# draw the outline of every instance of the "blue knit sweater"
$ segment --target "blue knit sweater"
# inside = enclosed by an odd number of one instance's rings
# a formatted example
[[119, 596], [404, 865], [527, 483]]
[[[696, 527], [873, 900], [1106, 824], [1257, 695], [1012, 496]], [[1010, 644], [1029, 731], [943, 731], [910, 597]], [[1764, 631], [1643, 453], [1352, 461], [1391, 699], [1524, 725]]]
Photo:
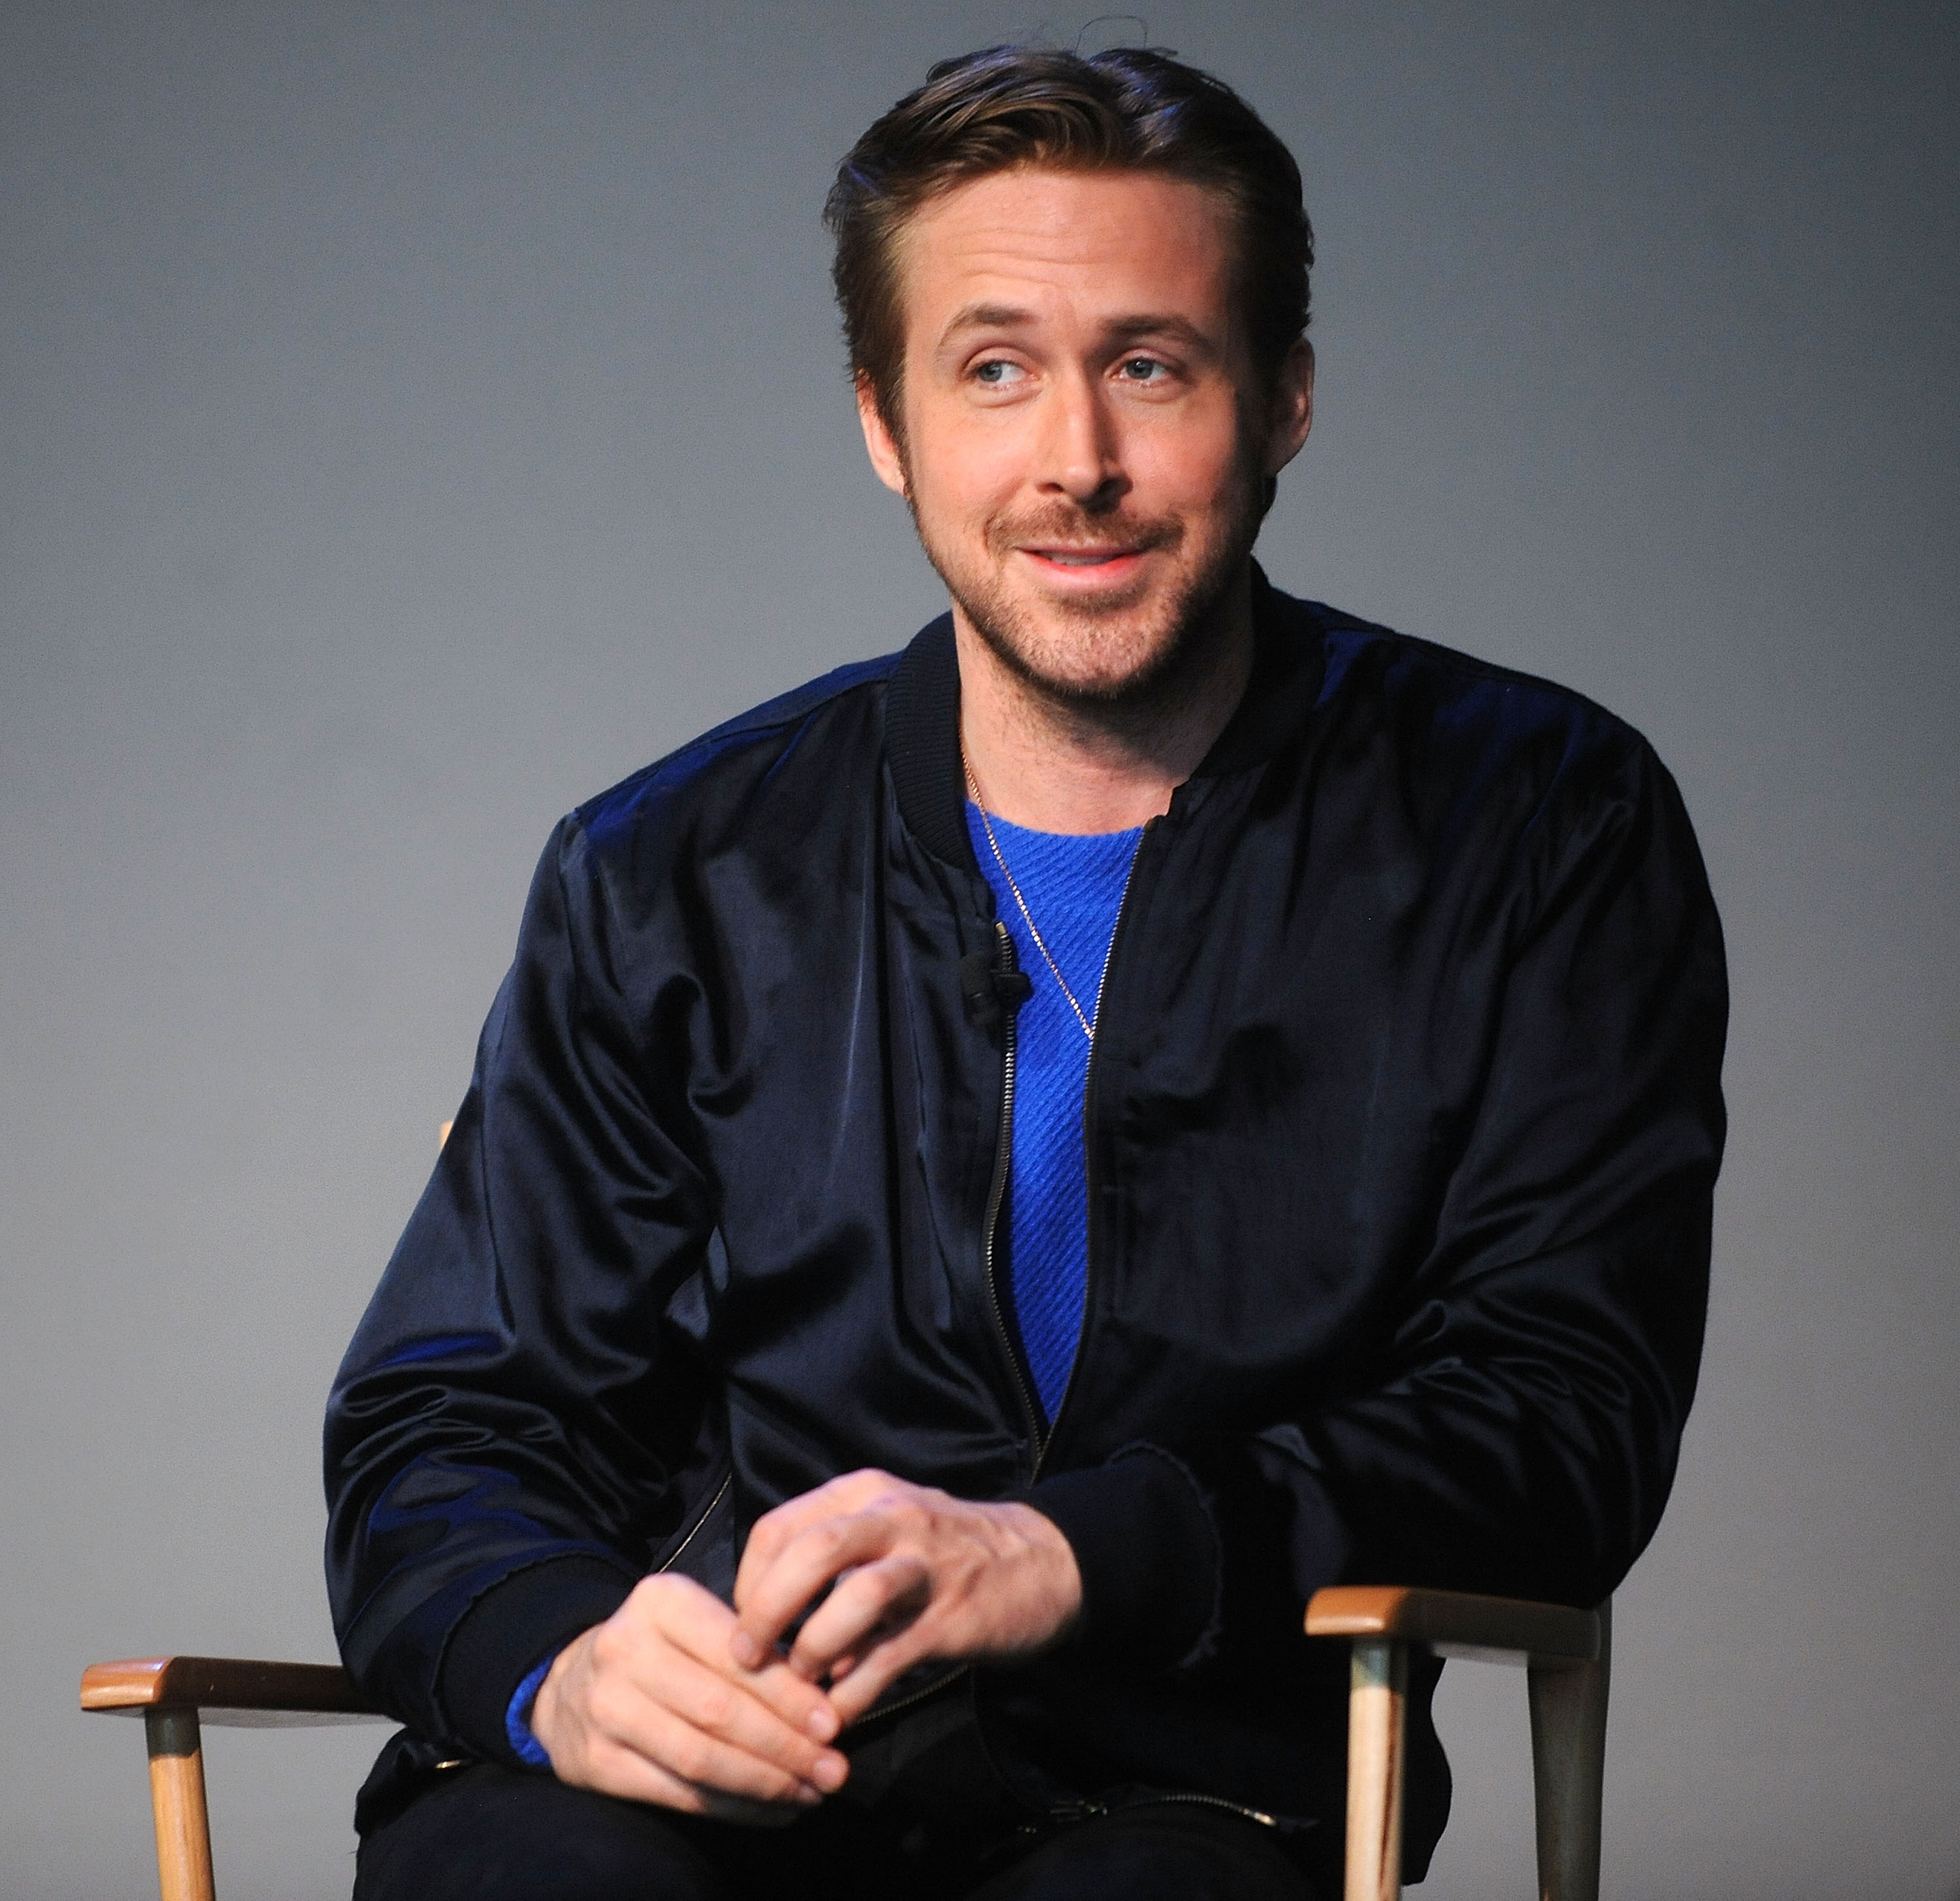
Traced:
[[[1076, 1352], [1086, 1288], [1087, 1208], [1083, 1113], [1090, 1042], [1032, 937], [988, 838], [978, 809], [969, 803], [966, 814], [976, 855], [1033, 991], [1019, 1014], [1017, 1065], [1005, 1240], [1012, 1312], [1041, 1403], [1050, 1422], [1058, 1410]], [[994, 835], [1043, 940], [1084, 1014], [1093, 1020], [1102, 977], [1141, 829], [1096, 835], [1054, 834], [1024, 829], [993, 817]]]

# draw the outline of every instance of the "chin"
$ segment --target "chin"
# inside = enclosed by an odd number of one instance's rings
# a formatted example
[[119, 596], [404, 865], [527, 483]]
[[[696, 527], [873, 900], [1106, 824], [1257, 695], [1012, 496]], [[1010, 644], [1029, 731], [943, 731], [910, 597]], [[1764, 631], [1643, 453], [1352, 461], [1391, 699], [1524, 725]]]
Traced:
[[1115, 709], [1149, 701], [1198, 664], [1215, 642], [1217, 578], [1204, 573], [1105, 600], [1058, 603], [1048, 597], [1029, 598], [996, 585], [952, 588], [969, 620], [998, 658], [1024, 683], [1055, 702], [1082, 708]]
[[1026, 683], [1056, 702], [1083, 706], [1118, 706], [1147, 697], [1206, 643], [1203, 629], [1179, 613], [1105, 612], [1053, 616], [975, 615], [969, 604], [968, 616], [996, 655]]

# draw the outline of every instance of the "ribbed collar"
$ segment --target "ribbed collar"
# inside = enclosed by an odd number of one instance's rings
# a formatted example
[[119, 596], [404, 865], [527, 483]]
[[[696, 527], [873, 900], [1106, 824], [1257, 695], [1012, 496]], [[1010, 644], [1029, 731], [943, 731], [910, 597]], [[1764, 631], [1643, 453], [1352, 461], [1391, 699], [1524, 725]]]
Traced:
[[[959, 683], [954, 629], [950, 613], [929, 623], [905, 649], [892, 676], [886, 702], [886, 742], [901, 811], [909, 829], [937, 857], [975, 876], [980, 874], [965, 820], [966, 790], [959, 739]], [[1256, 562], [1252, 566], [1252, 603], [1255, 644], [1252, 676], [1241, 702], [1195, 775], [1214, 778], [1251, 769], [1268, 759], [1300, 732], [1316, 700], [1324, 668], [1324, 647], [1313, 609], [1273, 588]]]

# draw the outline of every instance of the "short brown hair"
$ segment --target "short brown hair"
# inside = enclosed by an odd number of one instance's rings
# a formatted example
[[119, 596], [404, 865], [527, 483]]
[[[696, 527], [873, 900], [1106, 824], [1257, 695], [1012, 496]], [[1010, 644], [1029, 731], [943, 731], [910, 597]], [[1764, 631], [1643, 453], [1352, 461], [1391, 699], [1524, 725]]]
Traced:
[[1269, 384], [1308, 323], [1312, 238], [1297, 167], [1285, 146], [1230, 87], [1157, 49], [1118, 48], [1090, 56], [1045, 46], [1005, 44], [943, 62], [861, 137], [842, 162], [823, 214], [836, 244], [832, 274], [853, 374], [869, 382], [889, 425], [896, 428], [904, 345], [896, 242], [907, 220], [931, 199], [975, 178], [1027, 164], [1083, 170], [1147, 170], [1219, 190], [1238, 224], [1239, 287], [1255, 368]]

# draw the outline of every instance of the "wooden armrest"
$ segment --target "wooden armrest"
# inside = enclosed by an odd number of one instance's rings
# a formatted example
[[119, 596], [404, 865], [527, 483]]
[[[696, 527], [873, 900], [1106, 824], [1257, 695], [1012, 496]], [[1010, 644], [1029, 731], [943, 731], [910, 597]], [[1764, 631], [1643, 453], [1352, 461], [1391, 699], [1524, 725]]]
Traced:
[[214, 1722], [255, 1727], [387, 1718], [358, 1691], [340, 1666], [184, 1656], [95, 1663], [82, 1673], [80, 1699], [82, 1710], [133, 1715], [169, 1709], [202, 1711]]
[[1305, 1625], [1309, 1636], [1397, 1639], [1421, 1642], [1444, 1654], [1547, 1664], [1590, 1663], [1599, 1658], [1601, 1649], [1600, 1620], [1596, 1611], [1501, 1597], [1398, 1586], [1351, 1586], [1324, 1588], [1316, 1594], [1307, 1607]]

